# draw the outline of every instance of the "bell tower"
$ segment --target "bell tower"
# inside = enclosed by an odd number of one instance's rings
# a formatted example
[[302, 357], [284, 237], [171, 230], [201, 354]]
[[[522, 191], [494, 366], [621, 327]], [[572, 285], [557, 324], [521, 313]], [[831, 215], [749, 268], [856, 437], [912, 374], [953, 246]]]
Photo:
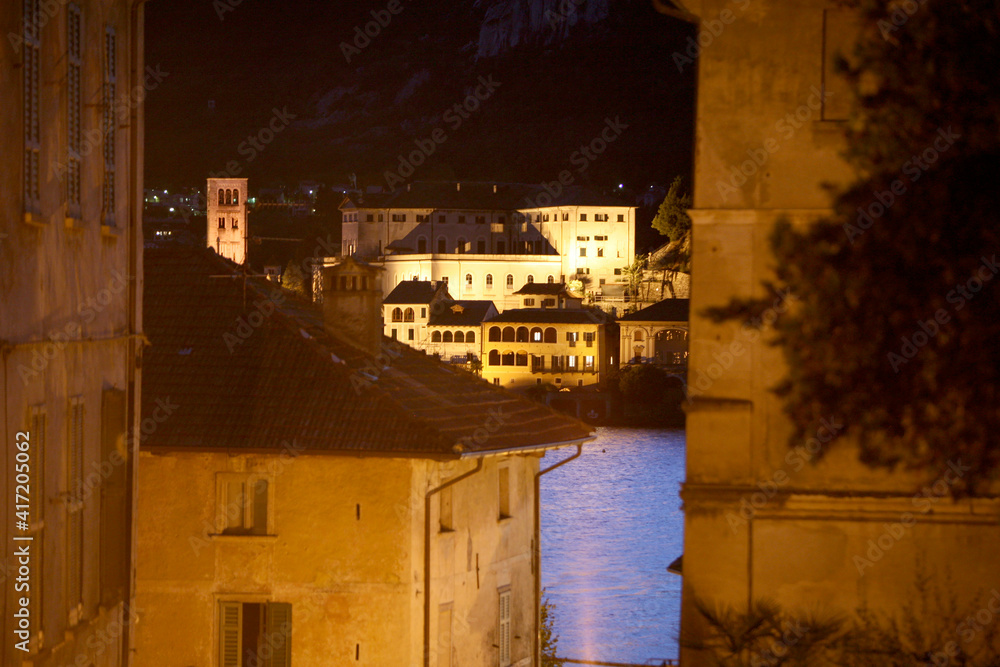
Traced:
[[229, 259], [238, 264], [244, 264], [246, 260], [247, 221], [246, 216], [247, 178], [209, 178], [206, 192], [207, 206], [207, 245], [220, 255]]

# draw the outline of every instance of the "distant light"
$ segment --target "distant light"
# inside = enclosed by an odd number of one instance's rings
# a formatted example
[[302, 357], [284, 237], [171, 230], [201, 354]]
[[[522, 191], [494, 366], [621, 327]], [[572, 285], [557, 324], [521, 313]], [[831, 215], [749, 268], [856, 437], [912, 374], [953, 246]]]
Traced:
[[166, 190], [164, 190], [164, 194], [168, 194], [168, 191]]
[[173, 212], [175, 211], [174, 207], [170, 207], [169, 210], [169, 212]]
[[619, 184], [618, 188], [619, 187], [621, 189], [623, 188], [623, 184]]

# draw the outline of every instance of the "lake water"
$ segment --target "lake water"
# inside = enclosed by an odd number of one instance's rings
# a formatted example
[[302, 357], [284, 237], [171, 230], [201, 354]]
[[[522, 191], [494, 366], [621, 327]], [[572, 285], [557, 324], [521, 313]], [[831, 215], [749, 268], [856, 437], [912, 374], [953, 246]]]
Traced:
[[[663, 429], [598, 428], [596, 440], [584, 446], [583, 456], [541, 477], [542, 527], [542, 582], [549, 600], [555, 604], [554, 624], [559, 657], [618, 662], [643, 663], [650, 659], [677, 658], [680, 610], [681, 578], [667, 571], [667, 567], [683, 550], [683, 515], [678, 494], [684, 475], [684, 430]], [[574, 451], [563, 450], [546, 455], [541, 466], [548, 467]]]

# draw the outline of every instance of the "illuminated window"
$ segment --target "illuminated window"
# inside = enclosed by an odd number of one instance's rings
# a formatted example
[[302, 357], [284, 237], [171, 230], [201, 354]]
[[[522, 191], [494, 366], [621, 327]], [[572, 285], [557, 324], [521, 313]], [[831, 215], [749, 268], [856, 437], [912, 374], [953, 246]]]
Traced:
[[508, 274], [506, 277], [506, 288], [508, 289], [512, 289], [514, 285], [514, 278], [512, 274]]
[[493, 278], [492, 274], [487, 274], [485, 279], [485, 283], [487, 288], [492, 288], [493, 286]]
[[[292, 613], [291, 604], [274, 602], [247, 602], [227, 600], [219, 602], [219, 655], [218, 666], [223, 667], [239, 667], [256, 664], [291, 665], [291, 641]], [[265, 661], [259, 660], [258, 655], [266, 655], [270, 658]]]

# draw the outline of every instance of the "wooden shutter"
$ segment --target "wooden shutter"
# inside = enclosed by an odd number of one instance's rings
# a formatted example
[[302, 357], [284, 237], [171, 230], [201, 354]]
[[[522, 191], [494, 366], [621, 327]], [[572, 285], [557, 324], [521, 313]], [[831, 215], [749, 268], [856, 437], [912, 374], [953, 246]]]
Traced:
[[265, 667], [291, 667], [291, 641], [292, 615], [291, 604], [287, 603], [268, 603], [267, 608], [267, 616], [265, 625], [266, 631], [266, 640], [271, 646], [271, 658], [265, 662]]
[[511, 623], [510, 590], [500, 591], [499, 598], [499, 663], [500, 667], [508, 667], [511, 663]]
[[128, 550], [130, 530], [127, 511], [127, 481], [129, 453], [125, 444], [126, 420], [126, 392], [118, 389], [106, 389], [102, 396], [101, 437], [101, 471], [100, 552], [101, 601], [103, 605], [110, 608], [124, 597], [129, 570]]
[[242, 615], [242, 603], [238, 602], [224, 601], [219, 603], [220, 616], [219, 625], [219, 667], [240, 667], [242, 650], [241, 643]]
[[76, 607], [82, 603], [82, 579], [83, 557], [83, 508], [84, 504], [83, 491], [83, 399], [75, 396], [70, 403], [68, 437], [69, 441], [68, 456], [68, 490], [71, 498], [68, 504], [67, 569], [68, 599], [71, 617], [70, 624], [74, 625], [77, 620]]

